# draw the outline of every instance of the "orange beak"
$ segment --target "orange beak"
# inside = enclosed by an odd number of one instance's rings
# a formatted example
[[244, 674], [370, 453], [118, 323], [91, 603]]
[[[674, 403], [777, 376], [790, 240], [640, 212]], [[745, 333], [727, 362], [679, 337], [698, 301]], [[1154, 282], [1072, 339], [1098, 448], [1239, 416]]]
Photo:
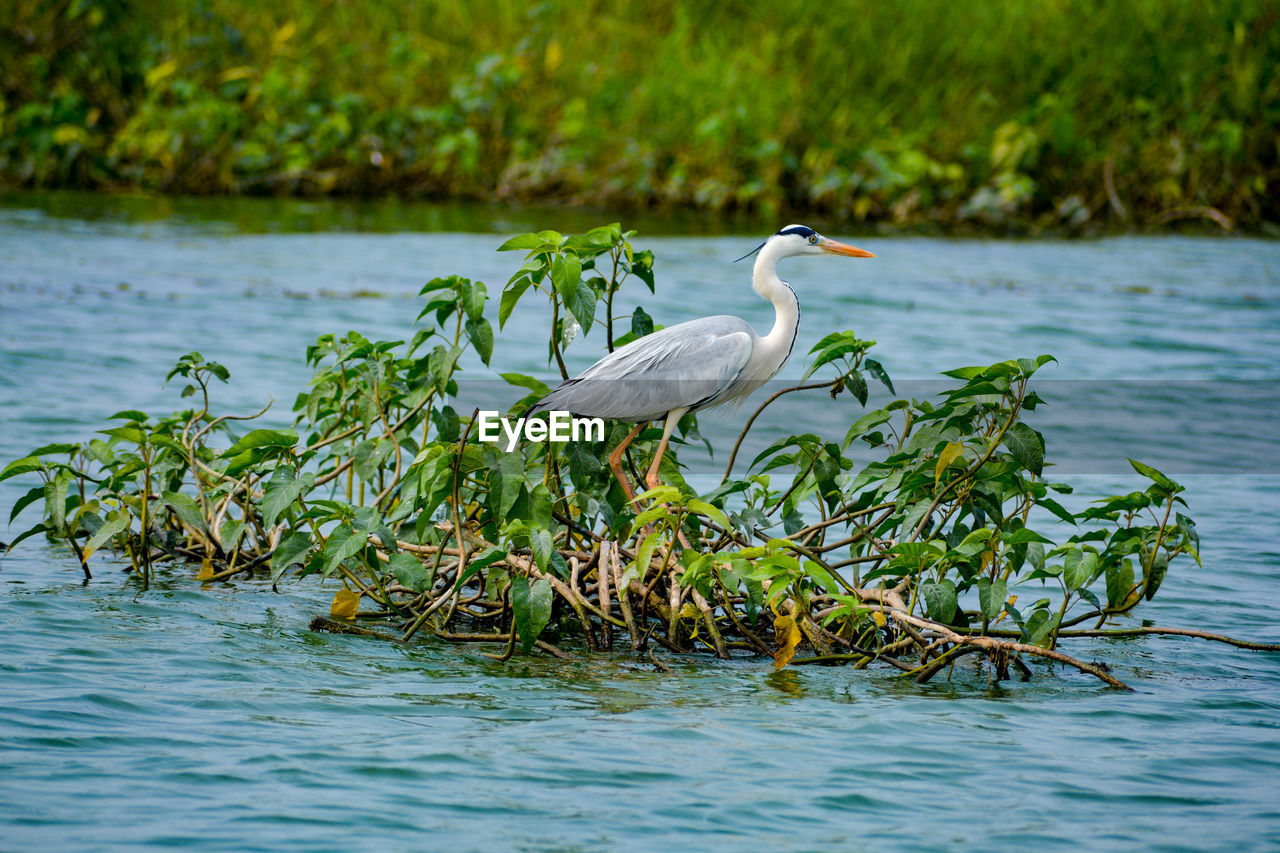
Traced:
[[820, 245], [824, 252], [831, 254], [862, 258], [872, 258], [877, 257], [873, 254], [861, 249], [826, 238], [822, 238]]

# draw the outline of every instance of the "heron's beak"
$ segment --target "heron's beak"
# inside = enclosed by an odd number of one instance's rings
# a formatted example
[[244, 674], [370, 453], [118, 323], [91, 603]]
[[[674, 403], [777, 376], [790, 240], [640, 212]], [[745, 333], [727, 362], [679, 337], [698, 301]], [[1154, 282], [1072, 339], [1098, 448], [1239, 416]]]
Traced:
[[846, 256], [864, 258], [873, 258], [877, 256], [864, 250], [823, 237], [820, 240], [819, 245], [825, 253]]

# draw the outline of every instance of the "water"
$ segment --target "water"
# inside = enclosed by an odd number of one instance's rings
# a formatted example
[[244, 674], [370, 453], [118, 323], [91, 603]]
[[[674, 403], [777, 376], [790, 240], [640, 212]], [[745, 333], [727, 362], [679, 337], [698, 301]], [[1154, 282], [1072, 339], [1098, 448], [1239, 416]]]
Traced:
[[[406, 848], [495, 849], [988, 849], [1272, 849], [1280, 844], [1280, 657], [1196, 641], [1149, 638], [1074, 646], [1081, 657], [1106, 659], [1136, 692], [1121, 695], [1069, 671], [994, 686], [970, 667], [925, 686], [900, 683], [891, 670], [773, 669], [766, 661], [671, 661], [673, 676], [621, 655], [493, 662], [472, 649], [421, 642], [407, 648], [306, 630], [332, 593], [303, 581], [274, 592], [260, 581], [200, 586], [179, 566], [142, 593], [103, 559], [89, 584], [66, 556], [31, 539], [0, 563], [0, 824], [3, 849], [163, 846], [279, 850]], [[1135, 378], [1156, 389], [1139, 407], [1159, 440], [1111, 435], [1088, 419], [1065, 424], [1059, 445], [1142, 444], [1132, 455], [1164, 454], [1183, 479], [1203, 540], [1204, 569], [1176, 564], [1145, 619], [1279, 642], [1280, 481], [1270, 418], [1195, 404], [1196, 394], [1230, 380], [1255, 391], [1280, 379], [1280, 245], [1252, 240], [1125, 238], [1083, 243], [964, 241], [868, 237], [852, 240], [881, 256], [866, 264], [795, 261], [785, 271], [806, 306], [799, 353], [832, 329], [851, 327], [879, 341], [879, 355], [900, 386], [958, 365], [1051, 351], [1061, 362], [1049, 375], [1093, 390]], [[499, 287], [515, 265], [494, 233], [293, 233], [249, 202], [200, 218], [193, 202], [160, 212], [70, 197], [10, 199], [0, 214], [0, 460], [46, 442], [84, 438], [116, 409], [177, 409], [176, 389], [160, 383], [175, 358], [195, 346], [233, 371], [218, 397], [227, 411], [250, 412], [274, 395], [270, 423], [287, 424], [292, 395], [305, 379], [301, 350], [320, 333], [353, 329], [388, 340], [410, 336], [421, 282], [454, 271]], [[765, 327], [770, 313], [746, 288], [747, 269], [725, 263], [755, 245], [751, 236], [637, 239], [658, 253], [659, 291], [644, 303], [660, 324], [728, 310]], [[547, 375], [541, 336], [520, 337], [544, 318], [522, 305], [499, 344], [497, 368]], [[1075, 465], [1076, 501], [1142, 485], [1111, 456]], [[504, 231], [558, 223], [554, 213], [535, 220], [442, 214], [435, 226]], [[591, 340], [570, 350], [571, 367], [586, 366], [598, 352]], [[0, 508], [9, 508], [29, 483], [0, 483]], [[706, 422], [716, 444], [740, 415]], [[306, 228], [324, 229], [326, 207], [307, 208]]]

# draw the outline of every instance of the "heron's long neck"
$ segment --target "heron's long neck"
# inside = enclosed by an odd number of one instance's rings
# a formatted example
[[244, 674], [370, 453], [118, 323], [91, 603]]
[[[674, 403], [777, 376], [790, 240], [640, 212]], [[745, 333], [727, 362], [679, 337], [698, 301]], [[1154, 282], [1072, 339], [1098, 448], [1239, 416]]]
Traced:
[[775, 321], [771, 330], [762, 340], [762, 347], [770, 362], [777, 362], [770, 367], [775, 373], [789, 357], [798, 332], [800, 313], [799, 301], [791, 287], [776, 274], [776, 267], [779, 257], [773, 245], [767, 244], [757, 257], [753, 272], [753, 289], [772, 303], [775, 309]]

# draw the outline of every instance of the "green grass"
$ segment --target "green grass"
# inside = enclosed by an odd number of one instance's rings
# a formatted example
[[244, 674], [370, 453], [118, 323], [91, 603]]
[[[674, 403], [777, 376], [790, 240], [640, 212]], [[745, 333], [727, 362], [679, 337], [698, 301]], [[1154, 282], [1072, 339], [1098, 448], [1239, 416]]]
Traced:
[[11, 2], [0, 13], [0, 180], [12, 187], [139, 187], [179, 193], [356, 194], [580, 202], [627, 208], [739, 209], [774, 217], [802, 211], [841, 219], [1085, 230], [1222, 213], [1250, 231], [1280, 219], [1280, 3], [1248, 0], [990, 2], [986, 0], [677, 3], [666, 0], [526, 4], [505, 0], [387, 5], [295, 0]]

